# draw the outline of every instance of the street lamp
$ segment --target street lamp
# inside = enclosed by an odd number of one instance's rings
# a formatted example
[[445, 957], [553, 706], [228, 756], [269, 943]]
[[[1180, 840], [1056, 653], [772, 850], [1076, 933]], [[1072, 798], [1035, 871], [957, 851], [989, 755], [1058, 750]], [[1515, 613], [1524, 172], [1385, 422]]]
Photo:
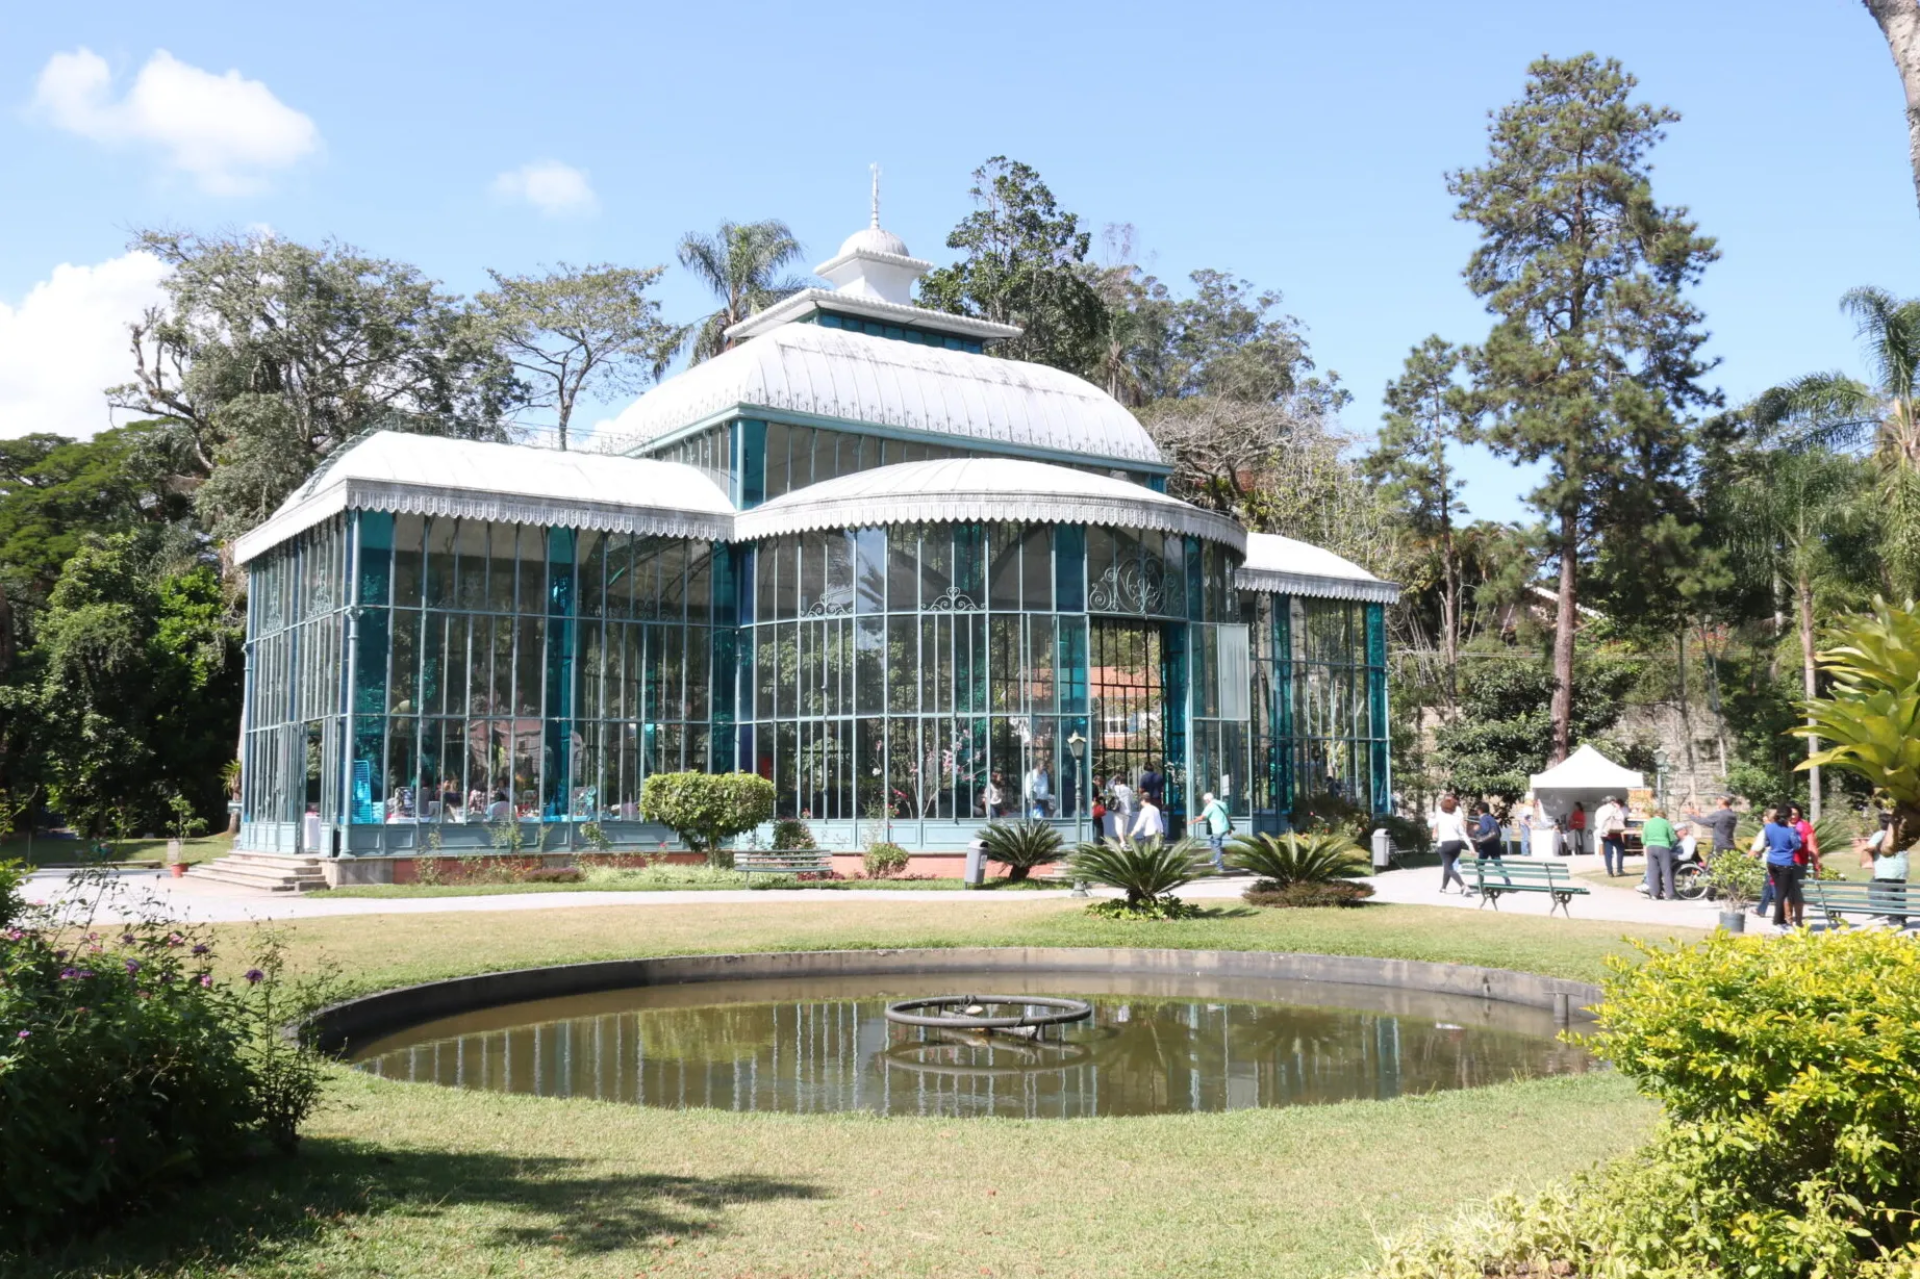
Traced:
[[[1066, 741], [1072, 759], [1077, 792], [1076, 815], [1076, 836], [1082, 836], [1085, 821], [1091, 802], [1084, 766], [1084, 759], [1087, 742], [1083, 735], [1076, 729]], [[1084, 897], [1088, 895], [1085, 881], [1075, 878], [1073, 896]], [[1085, 841], [1081, 838], [1076, 838], [1076, 844]]]

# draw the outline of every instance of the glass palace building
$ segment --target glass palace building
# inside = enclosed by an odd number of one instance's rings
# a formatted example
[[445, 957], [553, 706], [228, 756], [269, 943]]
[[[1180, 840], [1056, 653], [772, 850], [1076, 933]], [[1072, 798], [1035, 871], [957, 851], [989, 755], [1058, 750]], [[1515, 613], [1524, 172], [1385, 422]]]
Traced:
[[588, 454], [380, 432], [344, 447], [236, 549], [250, 576], [241, 850], [366, 859], [360, 878], [387, 878], [394, 858], [489, 849], [502, 822], [522, 822], [525, 847], [584, 848], [588, 822], [617, 849], [656, 849], [674, 836], [640, 815], [640, 785], [653, 772], [752, 770], [775, 783], [778, 816], [808, 819], [821, 846], [850, 852], [881, 836], [922, 854], [956, 854], [988, 818], [1038, 817], [1084, 838], [1094, 792], [1161, 771], [1171, 829], [1183, 831], [1205, 790], [1222, 796], [1245, 828], [1282, 829], [1296, 799], [1329, 792], [1384, 813], [1390, 802], [1384, 615], [1397, 588], [1326, 551], [1242, 527], [1164, 493], [1169, 468], [1132, 414], [1096, 387], [1057, 369], [996, 358], [986, 348], [1018, 329], [913, 307], [911, 283], [930, 268], [875, 222], [817, 270], [834, 287], [807, 289], [733, 327], [731, 350], [660, 384], [620, 414], [614, 451]]

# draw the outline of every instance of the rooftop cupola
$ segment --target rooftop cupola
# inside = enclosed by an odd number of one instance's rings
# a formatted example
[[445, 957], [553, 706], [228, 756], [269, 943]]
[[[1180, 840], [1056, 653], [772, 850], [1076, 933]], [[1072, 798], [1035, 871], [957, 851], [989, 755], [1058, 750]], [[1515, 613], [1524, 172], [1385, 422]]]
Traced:
[[834, 292], [900, 305], [912, 305], [911, 285], [933, 268], [933, 263], [912, 257], [903, 239], [881, 227], [879, 216], [879, 165], [872, 166], [872, 193], [870, 225], [845, 239], [836, 256], [815, 268], [816, 273], [834, 286]]

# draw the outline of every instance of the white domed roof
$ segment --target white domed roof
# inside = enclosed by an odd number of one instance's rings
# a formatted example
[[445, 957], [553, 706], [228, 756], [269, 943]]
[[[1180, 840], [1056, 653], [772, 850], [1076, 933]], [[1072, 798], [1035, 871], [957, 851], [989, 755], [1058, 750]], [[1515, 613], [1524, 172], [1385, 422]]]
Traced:
[[843, 241], [836, 258], [860, 252], [888, 255], [905, 258], [911, 256], [905, 242], [897, 235], [874, 224], [858, 231]]
[[1067, 372], [1042, 365], [929, 346], [813, 324], [787, 323], [671, 378], [647, 392], [617, 416], [609, 434], [621, 452], [689, 427], [729, 415], [781, 418], [784, 411], [820, 419], [895, 428], [1000, 446], [1002, 450], [1030, 450], [1074, 460], [1163, 465], [1161, 453], [1135, 416], [1103, 390]]
[[853, 528], [905, 523], [1022, 521], [1150, 529], [1203, 538], [1243, 550], [1248, 536], [1233, 519], [1121, 479], [1036, 461], [1007, 457], [964, 457], [900, 463], [862, 471], [794, 490], [735, 517], [735, 540], [747, 541], [820, 528]]

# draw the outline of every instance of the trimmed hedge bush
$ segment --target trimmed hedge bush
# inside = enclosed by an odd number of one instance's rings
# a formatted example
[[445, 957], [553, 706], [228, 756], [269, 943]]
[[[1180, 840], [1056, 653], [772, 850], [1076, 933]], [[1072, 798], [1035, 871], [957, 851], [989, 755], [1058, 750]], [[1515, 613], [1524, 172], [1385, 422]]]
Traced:
[[722, 841], [752, 830], [773, 816], [775, 790], [771, 781], [750, 773], [713, 774], [696, 771], [652, 774], [643, 781], [640, 804], [643, 816], [673, 828], [690, 850], [705, 853], [711, 865], [721, 868], [732, 867], [732, 852], [721, 847]]
[[1242, 898], [1250, 904], [1263, 907], [1284, 908], [1358, 907], [1375, 894], [1372, 885], [1354, 882], [1294, 882], [1280, 887], [1262, 880], [1242, 893]]
[[910, 854], [898, 844], [883, 842], [874, 844], [866, 853], [863, 860], [865, 873], [869, 878], [878, 879], [888, 878], [905, 871], [910, 861]]
[[1673, 950], [1646, 948], [1643, 964], [1615, 961], [1590, 1047], [1663, 1104], [1667, 1113], [1649, 1145], [1576, 1181], [1571, 1189], [1528, 1198], [1504, 1197], [1444, 1229], [1389, 1242], [1376, 1275], [1404, 1279], [1523, 1274], [1694, 1279], [1800, 1276], [1840, 1279], [1892, 1279], [1920, 1273], [1920, 944], [1892, 931], [1863, 929], [1765, 938], [1722, 934]]

